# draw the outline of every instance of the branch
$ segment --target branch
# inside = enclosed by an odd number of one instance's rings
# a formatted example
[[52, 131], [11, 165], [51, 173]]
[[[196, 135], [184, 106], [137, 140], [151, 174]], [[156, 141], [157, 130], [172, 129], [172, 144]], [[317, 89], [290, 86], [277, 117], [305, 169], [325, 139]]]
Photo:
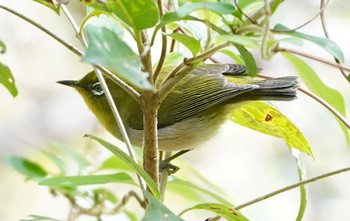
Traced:
[[350, 167], [346, 167], [346, 168], [341, 169], [318, 176], [302, 181], [286, 187], [280, 189], [272, 192], [268, 194], [262, 196], [248, 202], [242, 204], [234, 208], [234, 209], [239, 210], [246, 207], [254, 204], [267, 199], [269, 198], [288, 191], [299, 187], [310, 183], [314, 182], [336, 175], [346, 172], [350, 171]]
[[274, 50], [276, 52], [288, 52], [304, 57], [320, 62], [326, 64], [340, 69], [346, 71], [350, 71], [350, 67], [347, 67], [342, 65], [338, 63], [331, 62], [321, 58], [313, 56], [314, 55], [307, 54], [303, 52], [297, 51], [293, 49], [288, 49], [279, 47]]
[[40, 30], [47, 34], [65, 47], [70, 51], [79, 56], [79, 57], [83, 55], [83, 54], [80, 50], [62, 39], [52, 32], [42, 26], [31, 19], [9, 8], [5, 6], [1, 5], [0, 4], [0, 8], [18, 17], [31, 24]]

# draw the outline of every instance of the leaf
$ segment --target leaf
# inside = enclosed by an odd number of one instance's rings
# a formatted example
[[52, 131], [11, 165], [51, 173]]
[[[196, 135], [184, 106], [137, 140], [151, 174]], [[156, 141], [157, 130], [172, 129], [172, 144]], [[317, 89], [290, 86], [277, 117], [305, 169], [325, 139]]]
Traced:
[[113, 155], [102, 163], [102, 165], [97, 169], [100, 170], [116, 169], [120, 170], [131, 171], [133, 170], [122, 160], [118, 157]]
[[272, 106], [260, 101], [253, 101], [244, 105], [239, 108], [234, 110], [231, 116], [231, 120], [241, 125], [271, 136], [279, 137], [284, 139], [288, 146], [299, 150], [311, 156], [313, 156], [311, 149], [307, 141], [303, 135], [297, 127], [285, 116]]
[[229, 14], [233, 14], [236, 10], [236, 9], [233, 4], [226, 3], [222, 2], [197, 2], [195, 3], [189, 3], [182, 6], [178, 8], [175, 13], [180, 17], [184, 17], [188, 15], [192, 12], [200, 9], [205, 10], [209, 10], [216, 13], [220, 15]]
[[183, 61], [184, 57], [185, 57], [183, 53], [179, 52], [172, 52], [167, 54], [164, 62], [163, 67], [172, 66], [174, 66], [178, 64]]
[[90, 185], [94, 185], [110, 183], [114, 182], [115, 183], [134, 183], [133, 179], [128, 174], [124, 173], [120, 172], [122, 173], [118, 173], [106, 175], [97, 175], [75, 176], [70, 176], [54, 177], [43, 180], [39, 183], [40, 185], [51, 186], [60, 186], [58, 187], [67, 186], [75, 186]]
[[147, 205], [144, 217], [140, 220], [143, 221], [184, 221], [183, 219], [177, 216], [173, 213], [160, 201], [154, 197], [154, 196], [147, 192], [144, 192], [145, 195], [147, 199], [148, 204]]
[[167, 34], [167, 36], [169, 36], [174, 39], [181, 43], [188, 48], [191, 52], [194, 57], [200, 50], [201, 48], [200, 42], [194, 38], [190, 36], [183, 34], [177, 33], [173, 33], [171, 34]]
[[[323, 99], [340, 113], [344, 116], [346, 116], [346, 111], [344, 99], [341, 93], [334, 89], [327, 86], [321, 80], [312, 68], [306, 63], [302, 60], [290, 53], [282, 52], [282, 56], [283, 55], [291, 62], [306, 85], [313, 93], [317, 95]], [[336, 118], [342, 129], [346, 138], [348, 144], [350, 141], [349, 132], [347, 127], [340, 121]]]
[[6, 53], [6, 50], [7, 48], [4, 42], [0, 40], [0, 54], [2, 54]]
[[44, 168], [43, 168], [38, 164], [27, 159], [21, 157], [13, 156], [6, 156], [4, 160], [6, 164], [10, 166], [18, 172], [22, 174], [28, 178], [37, 181], [41, 180], [44, 178], [48, 175]]
[[254, 58], [250, 52], [241, 45], [237, 44], [234, 44], [235, 46], [238, 50], [242, 57], [248, 73], [251, 77], [255, 77], [257, 75], [258, 69]]
[[147, 172], [136, 163], [134, 162], [132, 158], [122, 151], [122, 150], [108, 142], [102, 139], [92, 135], [85, 135], [88, 137], [98, 142], [109, 150], [116, 156], [120, 158], [125, 163], [142, 177], [145, 181], [152, 193], [159, 199], [160, 195], [157, 186], [150, 176], [149, 176]]
[[[221, 203], [226, 204], [232, 206], [231, 203], [224, 198], [220, 196], [216, 193], [206, 189], [200, 187], [196, 184], [192, 183], [188, 181], [182, 180], [176, 177], [172, 177], [172, 178], [168, 183], [169, 187], [172, 186], [177, 186], [184, 187], [192, 192], [193, 195], [194, 191], [197, 191], [201, 193], [209, 196]], [[184, 197], [186, 197], [185, 195]], [[181, 192], [181, 189], [180, 190]]]
[[196, 205], [195, 206], [184, 210], [179, 214], [180, 216], [189, 211], [194, 210], [205, 210], [210, 211], [228, 220], [229, 221], [248, 221], [248, 219], [242, 215], [239, 211], [234, 209], [229, 206], [224, 205], [216, 203], [205, 203]]
[[288, 31], [289, 29], [285, 26], [281, 24], [277, 24], [274, 28], [273, 30], [278, 31], [282, 31], [284, 32], [279, 32], [277, 33], [284, 34], [299, 38], [312, 42], [318, 45], [327, 51], [339, 61], [344, 64], [344, 55], [340, 47], [333, 41], [329, 39], [325, 38], [321, 38], [319, 37], [306, 34], [295, 31]]
[[51, 0], [34, 0], [34, 1], [39, 3], [51, 9], [57, 14], [59, 15], [60, 13], [60, 5], [55, 5], [55, 3]]
[[227, 55], [233, 59], [237, 64], [244, 65], [244, 62], [241, 57], [232, 51], [227, 49], [224, 49], [219, 51], [220, 52]]
[[[304, 215], [307, 204], [307, 185], [303, 185], [299, 187], [300, 191], [300, 203], [298, 213], [296, 220], [297, 221], [302, 221], [302, 219]], [[299, 156], [299, 152], [296, 154], [292, 154], [294, 155], [297, 162], [298, 176], [300, 182], [302, 182], [304, 179], [305, 181], [305, 171], [303, 168], [302, 163]]]
[[134, 85], [142, 89], [148, 90], [152, 89], [152, 85], [150, 83], [147, 79], [147, 74], [141, 71], [141, 62], [139, 58], [126, 43], [121, 40], [113, 31], [105, 27], [97, 27], [92, 24], [88, 24], [85, 28], [85, 31], [88, 42], [88, 46], [82, 58], [83, 61], [96, 65], [100, 65], [105, 66], [110, 69], [114, 72]]
[[108, 9], [123, 21], [127, 24], [131, 26], [136, 32], [138, 32], [143, 29], [150, 28], [157, 24], [159, 19], [159, 15], [158, 8], [154, 0], [111, 0], [113, 1], [108, 1], [104, 4]]
[[57, 142], [52, 142], [53, 147], [62, 152], [66, 154], [74, 160], [79, 165], [80, 169], [83, 169], [88, 167], [91, 166], [91, 163], [85, 159], [82, 155], [75, 151], [74, 148], [68, 146], [64, 144]]
[[[0, 84], [3, 84], [8, 91], [10, 92], [13, 97], [15, 97], [18, 95], [18, 91], [15, 85], [15, 80], [12, 74], [10, 69], [4, 64], [3, 65], [0, 61]], [[5, 50], [4, 48], [3, 50]]]
[[54, 163], [60, 171], [61, 174], [65, 174], [66, 172], [66, 170], [65, 163], [56, 155], [55, 154], [43, 149], [39, 150]]
[[19, 221], [61, 221], [53, 218], [43, 216], [35, 215], [29, 215], [28, 218], [22, 219]]
[[130, 221], [138, 221], [139, 220], [137, 216], [136, 216], [134, 211], [125, 210], [122, 212], [124, 212], [127, 217], [128, 217]]
[[[105, 14], [98, 14], [87, 20], [86, 24], [90, 24], [94, 26], [95, 27], [101, 28], [104, 27], [112, 31], [120, 38], [122, 38], [124, 34], [124, 29], [121, 24], [118, 23], [116, 19], [112, 17]], [[94, 14], [96, 14], [96, 12], [91, 13]]]
[[234, 43], [247, 47], [254, 48], [254, 49], [258, 48], [258, 42], [255, 40], [247, 36], [231, 34], [229, 35], [221, 35], [217, 37], [220, 38], [221, 38], [232, 43]]

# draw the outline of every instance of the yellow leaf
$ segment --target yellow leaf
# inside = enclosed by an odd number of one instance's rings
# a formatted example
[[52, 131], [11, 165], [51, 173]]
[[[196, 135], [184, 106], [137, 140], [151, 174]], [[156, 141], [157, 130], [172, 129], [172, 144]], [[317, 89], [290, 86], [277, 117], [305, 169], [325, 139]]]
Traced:
[[270, 105], [260, 101], [254, 101], [248, 103], [233, 111], [231, 116], [231, 120], [241, 125], [252, 129], [260, 132], [266, 134], [284, 139], [288, 146], [296, 149], [309, 155], [313, 157], [311, 149], [307, 141], [299, 129], [285, 116], [275, 108]]

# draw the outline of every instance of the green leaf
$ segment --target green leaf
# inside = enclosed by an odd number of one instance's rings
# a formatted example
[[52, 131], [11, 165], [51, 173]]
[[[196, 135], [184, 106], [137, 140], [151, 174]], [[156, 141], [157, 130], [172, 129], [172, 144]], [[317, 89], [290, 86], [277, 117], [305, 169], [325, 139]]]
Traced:
[[228, 49], [222, 49], [224, 50], [220, 50], [220, 52], [229, 56], [230, 57], [238, 64], [244, 65], [244, 62], [241, 57], [232, 51]]
[[183, 53], [179, 52], [172, 52], [167, 54], [164, 62], [163, 67], [172, 66], [174, 66], [178, 64], [183, 61], [184, 57], [185, 57]]
[[134, 183], [133, 179], [128, 174], [124, 173], [119, 173], [104, 175], [97, 175], [75, 176], [70, 176], [54, 177], [43, 180], [39, 183], [40, 185], [53, 186], [75, 186], [90, 185], [94, 185], [110, 183], [114, 182], [115, 183]]
[[133, 171], [128, 164], [127, 164], [122, 160], [118, 157], [113, 155], [102, 163], [102, 164], [98, 169], [98, 170], [102, 170], [115, 169], [129, 171]]
[[217, 37], [220, 38], [221, 38], [232, 43], [238, 44], [243, 46], [248, 47], [255, 49], [259, 48], [257, 47], [259, 46], [257, 41], [247, 36], [231, 34], [229, 35], [221, 35]]
[[[341, 93], [336, 90], [325, 85], [312, 68], [306, 63], [302, 60], [290, 53], [285, 52], [281, 53], [291, 62], [306, 85], [312, 92], [320, 97], [333, 107], [340, 113], [344, 116], [346, 116], [346, 111], [344, 99]], [[348, 144], [350, 141], [349, 132], [347, 127], [341, 122], [336, 118], [342, 129], [344, 133]]]
[[14, 98], [15, 97], [18, 95], [18, 91], [15, 85], [15, 80], [12, 74], [10, 69], [4, 64], [3, 65], [0, 61], [0, 84], [3, 84], [6, 88], [11, 94]]
[[255, 77], [257, 75], [258, 69], [254, 58], [250, 52], [243, 46], [238, 44], [234, 44], [235, 46], [238, 50], [242, 57], [248, 73], [251, 77]]
[[106, 14], [99, 14], [99, 12], [95, 12], [95, 11], [91, 13], [92, 17], [85, 22], [88, 24], [90, 24], [97, 28], [101, 28], [104, 27], [114, 32], [120, 39], [122, 38], [124, 34], [124, 30], [123, 26], [119, 23], [118, 23], [116, 19]]
[[136, 213], [131, 211], [127, 210], [122, 211], [124, 212], [127, 217], [128, 217], [130, 221], [138, 221], [139, 220], [137, 216], [134, 214]]
[[65, 174], [66, 172], [66, 170], [65, 163], [55, 154], [43, 149], [39, 150], [55, 164], [60, 171], [61, 174]]
[[179, 7], [176, 13], [179, 17], [184, 17], [188, 15], [192, 12], [200, 9], [205, 10], [209, 10], [216, 13], [220, 15], [229, 14], [233, 14], [236, 10], [233, 4], [226, 3], [222, 2], [197, 2], [195, 3], [189, 3]]
[[21, 157], [13, 156], [6, 156], [4, 160], [6, 164], [7, 164], [17, 171], [25, 176], [29, 179], [32, 179], [37, 181], [41, 180], [47, 176], [48, 175], [44, 168], [43, 168], [38, 164], [27, 159]]
[[2, 54], [6, 53], [6, 50], [7, 48], [4, 42], [0, 40], [0, 54]]
[[120, 158], [125, 163], [142, 177], [145, 181], [152, 193], [158, 198], [160, 197], [160, 196], [157, 185], [155, 183], [145, 170], [142, 168], [136, 163], [133, 160], [130, 156], [125, 153], [120, 149], [112, 144], [102, 139], [92, 135], [85, 135], [88, 137], [98, 142], [109, 150], [116, 156]]
[[61, 221], [63, 220], [59, 220], [52, 218], [43, 216], [35, 215], [29, 215], [28, 218], [22, 219], [19, 221]]
[[[307, 186], [305, 185], [303, 185], [299, 187], [300, 193], [300, 203], [298, 213], [296, 220], [297, 221], [302, 221], [306, 209], [307, 203]], [[298, 170], [298, 174], [299, 180], [301, 183], [304, 179], [305, 181], [305, 172], [301, 163], [301, 161], [299, 157], [297, 156], [295, 156], [296, 162], [297, 160]]]
[[177, 33], [173, 33], [171, 34], [167, 34], [167, 36], [169, 36], [174, 39], [181, 43], [188, 48], [191, 52], [194, 57], [200, 50], [201, 48], [200, 42], [194, 38], [190, 36], [183, 34]]
[[[194, 194], [195, 192], [196, 191], [211, 197], [221, 203], [226, 204], [232, 206], [231, 203], [224, 198], [220, 196], [216, 193], [212, 191], [199, 187], [198, 184], [191, 183], [191, 182], [180, 179], [176, 177], [172, 177], [168, 182], [169, 189], [172, 186], [176, 187], [177, 186], [184, 187], [192, 193], [190, 194]], [[182, 189], [183, 188], [178, 189], [181, 191]], [[187, 197], [185, 196], [184, 196], [185, 198]]]
[[158, 8], [154, 0], [132, 0], [134, 1], [126, 0], [111, 0], [113, 1], [108, 1], [104, 4], [108, 9], [123, 21], [130, 26], [137, 32], [143, 29], [150, 28], [157, 24], [159, 19], [159, 15]]
[[231, 120], [241, 125], [252, 129], [272, 136], [279, 137], [284, 139], [288, 146], [299, 150], [311, 156], [313, 156], [311, 149], [307, 141], [303, 135], [297, 127], [285, 116], [272, 106], [260, 101], [254, 101], [248, 103], [233, 111], [231, 118]]
[[53, 147], [58, 150], [66, 154], [72, 159], [79, 165], [80, 169], [83, 169], [88, 167], [91, 166], [91, 163], [85, 159], [86, 158], [74, 150], [74, 148], [68, 146], [62, 143], [56, 142], [52, 142]]
[[274, 28], [273, 30], [280, 31], [285, 31], [283, 32], [279, 32], [277, 33], [284, 34], [299, 38], [312, 42], [318, 45], [327, 51], [339, 61], [344, 64], [344, 55], [340, 47], [333, 41], [329, 39], [325, 38], [321, 38], [319, 37], [306, 34], [295, 31], [288, 31], [286, 30], [290, 30], [285, 26], [281, 24], [277, 24]]
[[140, 220], [143, 221], [185, 221], [173, 213], [160, 201], [154, 197], [154, 196], [147, 192], [145, 192], [145, 195], [147, 199], [148, 204], [147, 205], [144, 217]]
[[96, 65], [100, 65], [105, 66], [110, 69], [121, 77], [125, 79], [132, 84], [142, 89], [150, 90], [153, 87], [147, 79], [147, 74], [141, 71], [141, 62], [139, 58], [126, 43], [121, 40], [113, 31], [105, 27], [97, 27], [92, 24], [88, 24], [85, 28], [85, 31], [88, 42], [88, 46], [82, 59], [84, 61]]
[[60, 13], [60, 5], [55, 5], [55, 3], [51, 0], [34, 0], [34, 1], [39, 3], [51, 9], [57, 14], [59, 15]]
[[228, 220], [229, 221], [248, 221], [248, 219], [242, 215], [239, 211], [234, 209], [230, 206], [228, 206], [216, 203], [205, 203], [196, 205], [195, 206], [184, 210], [179, 214], [180, 216], [185, 213], [192, 210], [205, 210], [210, 211]]

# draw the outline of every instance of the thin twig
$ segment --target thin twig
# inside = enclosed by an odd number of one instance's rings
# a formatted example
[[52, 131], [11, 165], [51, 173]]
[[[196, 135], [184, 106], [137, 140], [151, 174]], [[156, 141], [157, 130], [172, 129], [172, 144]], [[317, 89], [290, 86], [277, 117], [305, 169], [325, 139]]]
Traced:
[[79, 56], [82, 56], [83, 53], [77, 48], [65, 41], [52, 32], [42, 26], [31, 19], [9, 8], [5, 6], [1, 5], [0, 4], [0, 8], [18, 17], [31, 24], [40, 30], [47, 34], [65, 47], [70, 51]]
[[256, 21], [255, 21], [252, 19], [246, 14], [245, 14], [238, 4], [237, 1], [238, 0], [234, 0], [234, 3], [238, 11], [245, 17], [253, 24], [257, 24]]
[[312, 56], [314, 55], [307, 54], [303, 52], [297, 51], [293, 49], [289, 49], [278, 47], [273, 50], [276, 52], [288, 52], [304, 57], [320, 62], [337, 68], [347, 71], [350, 71], [350, 67], [343, 66], [343, 65], [328, 61], [324, 59], [318, 57]]
[[262, 41], [260, 49], [260, 53], [261, 53], [263, 59], [268, 59], [268, 55], [266, 53], [267, 43], [268, 37], [270, 30], [269, 26], [270, 24], [270, 16], [271, 18], [270, 5], [268, 4], [268, 0], [264, 0], [265, 17], [264, 22], [265, 20], [265, 25], [263, 30], [264, 30], [262, 34]]
[[[159, 60], [159, 61], [155, 70], [153, 77], [153, 81], [156, 82], [158, 77], [160, 73], [165, 60], [167, 49], [167, 36], [165, 35], [166, 31], [166, 26], [162, 26], [161, 28], [162, 44], [161, 54]], [[161, 0], [157, 0], [159, 10], [159, 14], [161, 18], [163, 15], [163, 1]]]
[[[132, 148], [132, 146], [124, 125], [122, 119], [116, 106], [114, 100], [106, 82], [100, 70], [95, 67], [94, 67], [96, 75], [105, 93], [106, 98], [112, 111], [112, 112], [120, 131], [127, 148], [129, 154], [135, 163], [137, 163], [137, 159]], [[79, 35], [79, 28], [65, 5], [61, 5], [61, 8], [68, 19], [72, 25], [77, 35], [83, 46], [86, 48], [87, 44], [83, 36]], [[142, 190], [146, 190], [146, 185], [144, 180], [137, 174], [138, 179]]]
[[241, 209], [257, 203], [261, 201], [265, 200], [269, 198], [288, 191], [299, 187], [307, 184], [321, 180], [331, 176], [338, 175], [338, 174], [350, 171], [350, 167], [348, 167], [341, 169], [337, 170], [318, 176], [308, 179], [302, 181], [288, 186], [272, 192], [268, 194], [262, 196], [248, 202], [242, 204], [234, 208], [234, 209], [239, 210]]

